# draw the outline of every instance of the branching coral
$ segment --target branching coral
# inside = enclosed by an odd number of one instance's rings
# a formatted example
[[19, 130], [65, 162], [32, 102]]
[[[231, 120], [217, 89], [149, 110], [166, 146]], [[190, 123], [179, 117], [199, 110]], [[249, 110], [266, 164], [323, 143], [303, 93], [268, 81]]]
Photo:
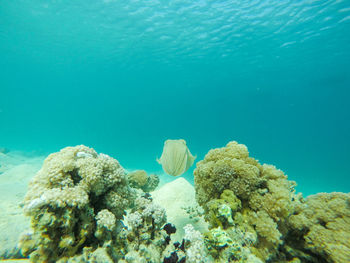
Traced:
[[189, 224], [184, 227], [185, 234], [184, 238], [185, 244], [186, 258], [186, 262], [191, 263], [197, 263], [212, 262], [212, 259], [208, 257], [207, 252], [207, 250], [204, 243], [204, 239], [202, 235], [199, 231], [195, 230], [193, 226]]
[[167, 251], [170, 251], [174, 249], [170, 243], [170, 238], [166, 231], [162, 229], [163, 226], [166, 222], [166, 218], [165, 209], [153, 203], [151, 199], [140, 196], [135, 200], [135, 205], [130, 213], [128, 213], [124, 221], [128, 227], [120, 237], [120, 242], [123, 242], [125, 247], [128, 252], [125, 256], [125, 259], [118, 262], [147, 262], [160, 263], [165, 256], [168, 256]]

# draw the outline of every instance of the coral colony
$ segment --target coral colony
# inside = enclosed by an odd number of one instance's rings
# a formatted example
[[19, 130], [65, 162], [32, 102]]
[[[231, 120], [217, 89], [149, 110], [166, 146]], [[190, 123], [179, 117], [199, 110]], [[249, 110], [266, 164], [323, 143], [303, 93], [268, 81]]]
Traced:
[[[104, 154], [98, 154], [92, 149], [85, 146], [68, 147], [48, 156], [41, 169], [32, 180], [25, 198], [24, 212], [31, 218], [31, 231], [22, 235], [20, 245], [23, 256], [29, 256], [30, 262], [56, 262], [60, 263], [77, 262], [161, 263], [240, 262], [256, 263], [269, 262], [350, 262], [350, 194], [340, 193], [322, 193], [305, 199], [294, 191], [296, 183], [288, 180], [282, 171], [271, 165], [261, 164], [249, 155], [247, 147], [232, 140], [226, 147], [210, 150], [203, 160], [198, 162], [194, 171], [196, 200], [204, 212], [197, 216], [203, 216], [209, 226], [206, 232], [201, 233], [190, 224], [186, 225], [182, 242], [173, 242], [171, 236], [176, 230], [175, 226], [168, 222], [165, 209], [154, 203], [150, 194], [158, 185], [160, 179], [155, 175], [149, 175], [144, 171], [140, 170], [127, 174], [118, 161]], [[174, 176], [182, 174], [193, 163], [194, 159], [183, 140], [168, 143], [159, 162]], [[183, 160], [182, 164], [175, 160]]]

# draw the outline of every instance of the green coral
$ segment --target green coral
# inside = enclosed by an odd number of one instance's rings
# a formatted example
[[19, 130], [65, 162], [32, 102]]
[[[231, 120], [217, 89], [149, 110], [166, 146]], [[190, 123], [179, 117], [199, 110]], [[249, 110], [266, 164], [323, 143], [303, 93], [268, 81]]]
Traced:
[[[223, 260], [226, 256], [227, 254], [234, 255], [239, 249], [239, 247], [235, 246], [234, 245], [233, 241], [227, 233], [227, 232], [218, 227], [219, 228], [212, 228], [209, 232], [205, 233], [204, 238], [205, 243], [208, 250], [208, 251], [213, 258], [217, 260]], [[224, 257], [222, 256], [225, 255]]]
[[227, 246], [232, 245], [233, 241], [232, 240], [225, 231], [224, 231], [220, 228], [215, 228], [211, 229], [207, 237], [206, 237], [211, 247], [218, 249], [223, 248]]
[[225, 229], [228, 227], [233, 225], [233, 214], [241, 208], [241, 201], [235, 196], [231, 190], [224, 190], [219, 199], [214, 199], [208, 202], [206, 206], [207, 208], [207, 212], [205, 215], [206, 220], [208, 221], [211, 227], [220, 227]]
[[225, 219], [228, 223], [232, 225], [233, 223], [232, 216], [232, 212], [231, 208], [227, 205], [226, 204], [222, 204], [219, 208], [218, 211], [219, 215], [224, 218], [225, 218]]
[[249, 234], [249, 232], [244, 233], [237, 228], [231, 227], [225, 230], [224, 230], [219, 227], [217, 228], [213, 228], [205, 234], [205, 241], [207, 249], [209, 253], [215, 260], [212, 261], [210, 257], [208, 262], [222, 262], [251, 263], [262, 263], [262, 261], [252, 253], [247, 245], [249, 243], [243, 244], [243, 240], [245, 240], [245, 234]]

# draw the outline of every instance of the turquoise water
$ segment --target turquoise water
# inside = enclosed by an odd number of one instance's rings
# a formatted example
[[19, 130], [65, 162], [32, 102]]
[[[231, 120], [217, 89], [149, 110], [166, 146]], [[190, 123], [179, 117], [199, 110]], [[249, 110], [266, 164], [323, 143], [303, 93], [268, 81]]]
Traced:
[[[155, 159], [161, 155], [164, 140], [183, 138], [200, 161], [209, 149], [224, 146], [229, 141], [234, 140], [247, 145], [252, 156], [265, 163], [274, 164], [299, 184], [298, 191], [308, 194], [324, 191], [350, 191], [350, 123], [350, 4], [348, 0], [312, 1], [204, 1], [177, 0], [169, 1], [121, 1], [105, 0], [47, 1], [2, 0], [0, 7], [0, 147], [29, 152], [46, 154], [71, 145], [84, 144], [117, 158], [123, 166], [131, 169], [162, 170]], [[192, 178], [190, 170], [185, 177]]]

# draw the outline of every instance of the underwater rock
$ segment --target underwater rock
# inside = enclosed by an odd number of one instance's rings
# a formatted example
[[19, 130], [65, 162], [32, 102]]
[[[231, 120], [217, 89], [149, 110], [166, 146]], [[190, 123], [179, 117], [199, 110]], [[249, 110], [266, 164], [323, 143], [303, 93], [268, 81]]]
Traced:
[[178, 176], [184, 173], [192, 166], [194, 161], [197, 158], [191, 154], [186, 144], [186, 141], [182, 139], [177, 140], [167, 140], [165, 141], [162, 155], [160, 159], [157, 159], [157, 162], [162, 165], [163, 170], [168, 174], [174, 176]]

